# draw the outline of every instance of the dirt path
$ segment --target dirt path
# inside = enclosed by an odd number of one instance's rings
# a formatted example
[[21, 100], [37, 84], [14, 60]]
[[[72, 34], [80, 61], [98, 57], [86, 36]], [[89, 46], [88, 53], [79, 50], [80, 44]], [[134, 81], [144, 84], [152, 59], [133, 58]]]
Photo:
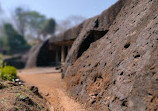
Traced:
[[66, 94], [65, 86], [64, 82], [60, 79], [61, 76], [59, 71], [55, 70], [55, 68], [38, 68], [34, 69], [30, 69], [19, 71], [18, 71], [19, 73], [18, 74], [21, 79], [27, 83], [25, 84], [30, 86], [33, 85], [38, 87], [39, 88], [39, 92], [43, 94], [51, 105], [51, 111], [85, 111], [85, 109], [80, 104], [76, 102], [72, 99], [68, 97], [67, 92]]

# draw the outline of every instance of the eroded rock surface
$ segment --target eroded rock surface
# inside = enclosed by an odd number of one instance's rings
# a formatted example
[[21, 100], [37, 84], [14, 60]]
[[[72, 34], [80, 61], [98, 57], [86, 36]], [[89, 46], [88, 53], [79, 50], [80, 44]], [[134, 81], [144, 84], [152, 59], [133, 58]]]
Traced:
[[37, 57], [40, 51], [40, 50], [44, 44], [45, 43], [40, 43], [40, 44], [33, 46], [28, 53], [25, 58], [26, 60], [26, 66], [24, 67], [29, 68], [36, 67], [37, 65]]
[[[67, 84], [68, 89], [74, 98], [92, 108], [91, 110], [103, 111], [157, 111], [158, 109], [158, 0], [126, 0], [125, 4], [120, 8], [120, 10], [116, 16], [111, 22], [108, 28], [103, 27], [104, 31], [108, 30], [107, 34], [103, 37], [97, 41], [91, 44], [85, 52], [75, 61], [77, 57], [77, 52], [79, 48], [79, 44], [84, 40], [80, 38], [86, 37], [88, 33], [85, 28], [85, 32], [80, 33], [80, 36], [76, 40], [70, 51], [69, 56], [65, 67], [67, 67], [65, 80]], [[100, 27], [101, 23], [106, 23], [106, 21], [100, 22], [96, 17], [88, 21], [93, 24], [87, 23], [86, 27], [87, 26], [89, 30], [93, 29], [96, 26]], [[111, 10], [115, 10], [114, 6]], [[95, 24], [97, 19], [97, 25]], [[75, 56], [71, 55], [75, 54]]]
[[55, 57], [55, 51], [53, 51], [57, 48], [54, 46], [55, 47], [50, 47], [49, 40], [43, 42], [39, 44], [38, 44], [31, 48], [31, 49], [28, 53], [25, 58], [26, 60], [26, 64], [25, 68], [41, 67], [49, 66], [53, 66], [56, 65], [55, 60], [56, 62]]
[[[65, 73], [66, 71], [69, 66], [73, 65], [73, 64], [90, 46], [90, 44], [96, 41], [104, 36], [109, 30], [109, 28], [114, 21], [117, 15], [120, 11], [126, 2], [125, 0], [119, 0], [119, 1], [108, 9], [104, 11], [101, 15], [94, 17], [85, 21], [77, 27], [81, 27], [77, 37], [72, 46], [70, 52], [69, 52], [67, 57], [65, 63], [63, 70], [63, 74], [62, 76], [64, 79]], [[73, 34], [69, 35], [72, 36], [73, 36]]]

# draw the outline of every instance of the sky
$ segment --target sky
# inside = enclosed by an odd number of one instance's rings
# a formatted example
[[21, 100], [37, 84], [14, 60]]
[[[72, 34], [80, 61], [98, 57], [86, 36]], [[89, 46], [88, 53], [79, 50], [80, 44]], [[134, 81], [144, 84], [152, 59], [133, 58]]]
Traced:
[[106, 9], [116, 2], [118, 0], [0, 0], [0, 1], [2, 8], [7, 16], [9, 16], [11, 12], [12, 13], [15, 8], [16, 7], [20, 6], [33, 10], [37, 11], [49, 18], [52, 17], [56, 19], [57, 20], [63, 20], [70, 16], [74, 15], [81, 16], [86, 17], [84, 18], [89, 18], [95, 16], [99, 14]]

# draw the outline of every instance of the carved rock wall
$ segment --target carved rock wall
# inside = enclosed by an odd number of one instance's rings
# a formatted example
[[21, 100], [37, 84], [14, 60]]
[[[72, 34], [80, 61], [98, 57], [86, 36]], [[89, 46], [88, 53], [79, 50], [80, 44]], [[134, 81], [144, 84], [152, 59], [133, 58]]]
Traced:
[[[108, 30], [108, 32], [100, 39], [92, 43], [88, 49], [77, 59], [77, 53], [80, 46], [89, 34], [87, 30], [94, 30], [95, 26], [99, 27], [107, 21], [100, 22], [98, 16], [89, 20], [85, 22], [83, 27], [87, 27], [79, 35], [72, 47], [68, 58], [67, 56], [67, 61], [65, 73], [65, 79], [67, 87], [71, 94], [74, 98], [87, 106], [90, 110], [105, 111], [158, 111], [158, 0], [124, 0], [124, 4], [116, 15], [115, 19], [111, 21], [111, 25], [107, 28], [103, 25], [104, 30], [102, 31]], [[111, 10], [115, 10], [114, 6]]]

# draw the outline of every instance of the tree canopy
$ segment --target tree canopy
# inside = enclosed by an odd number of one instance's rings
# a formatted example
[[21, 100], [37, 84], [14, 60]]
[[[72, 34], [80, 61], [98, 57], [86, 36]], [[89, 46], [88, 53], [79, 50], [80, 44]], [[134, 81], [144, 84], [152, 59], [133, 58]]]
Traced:
[[1, 2], [0, 5], [0, 12], [2, 12]]
[[18, 33], [13, 27], [10, 23], [5, 23], [3, 27], [3, 31], [5, 39], [6, 43], [5, 41], [5, 46], [7, 49], [8, 53], [12, 53], [22, 51], [29, 48], [29, 47], [26, 41], [23, 36]]
[[56, 24], [55, 20], [51, 18], [52, 19], [48, 19], [43, 26], [41, 30], [41, 34], [44, 34], [42, 35], [47, 36], [49, 34], [54, 34], [55, 30]]
[[39, 34], [40, 31], [44, 24], [46, 20], [46, 17], [38, 12], [34, 11], [27, 10], [20, 7], [18, 7], [17, 9], [16, 7], [15, 14], [15, 21], [17, 25], [17, 28], [20, 34], [24, 36], [29, 35], [27, 36], [31, 36], [35, 38], [38, 38]]

